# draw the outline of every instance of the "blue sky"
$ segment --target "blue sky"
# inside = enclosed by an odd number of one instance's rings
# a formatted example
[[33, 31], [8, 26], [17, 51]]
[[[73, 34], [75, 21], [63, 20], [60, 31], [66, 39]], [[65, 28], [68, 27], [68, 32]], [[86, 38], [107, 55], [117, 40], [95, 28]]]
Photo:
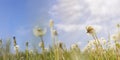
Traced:
[[[16, 36], [18, 45], [20, 45], [20, 49], [24, 49], [25, 42], [28, 41], [32, 42], [36, 41], [36, 42], [40, 41], [38, 39], [40, 38], [36, 38], [33, 34], [32, 29], [33, 31], [34, 26], [45, 26], [47, 27], [46, 23], [49, 23], [50, 15], [48, 13], [50, 7], [53, 2], [54, 4], [54, 0], [52, 3], [52, 0], [51, 1], [47, 0], [0, 0], [0, 26], [1, 30], [0, 28], [0, 38], [4, 40], [5, 42], [8, 38], [12, 39], [13, 36]], [[48, 37], [46, 38], [44, 39], [46, 39], [50, 38]], [[32, 45], [32, 44], [33, 43], [29, 44]], [[34, 41], [32, 41], [33, 39]]]
[[114, 31], [115, 33], [115, 25], [118, 23], [120, 23], [120, 9], [119, 4], [120, 6], [120, 1], [118, 0], [0, 0], [0, 38], [1, 38], [5, 41], [7, 38], [11, 38], [12, 40], [12, 36], [16, 36], [18, 44], [19, 46], [20, 44], [20, 49], [22, 50], [26, 47], [24, 46], [26, 41], [30, 41], [30, 46], [32, 46], [32, 42], [37, 43], [39, 42], [39, 38], [37, 38], [34, 36], [32, 31], [35, 26], [47, 27], [48, 30], [47, 33], [44, 38], [45, 39], [45, 43], [47, 46], [51, 43], [50, 36], [50, 32], [48, 26], [49, 20], [52, 19], [53, 19], [55, 23], [55, 27], [57, 30], [59, 34], [59, 40], [66, 44], [68, 47], [72, 44], [76, 43], [81, 44], [80, 47], [84, 47], [84, 45], [89, 41], [87, 40], [92, 40], [92, 38], [86, 34], [86, 32], [85, 27], [88, 25], [92, 25], [96, 28], [99, 38], [104, 37], [107, 39], [107, 36], [110, 31], [111, 35]]

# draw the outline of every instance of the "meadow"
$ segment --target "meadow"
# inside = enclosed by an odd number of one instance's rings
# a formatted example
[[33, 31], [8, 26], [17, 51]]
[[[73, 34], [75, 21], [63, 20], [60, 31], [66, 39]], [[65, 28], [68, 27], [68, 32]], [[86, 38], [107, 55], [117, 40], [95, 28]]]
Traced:
[[[40, 43], [37, 45], [41, 48], [41, 52], [38, 52], [38, 50], [31, 50], [27, 49], [29, 48], [29, 42], [25, 42], [26, 49], [24, 50], [26, 51], [19, 51], [19, 45], [17, 45], [17, 40], [15, 36], [14, 36], [12, 40], [14, 41], [12, 42], [9, 39], [3, 46], [3, 42], [4, 41], [0, 40], [0, 60], [120, 60], [120, 42], [119, 44], [120, 40], [120, 24], [117, 24], [116, 29], [117, 29], [117, 33], [108, 36], [108, 40], [104, 39], [105, 38], [99, 39], [97, 36], [96, 30], [95, 30], [93, 26], [86, 26], [86, 35], [88, 34], [94, 39], [90, 41], [89, 41], [87, 45], [81, 50], [77, 44], [75, 44], [71, 45], [70, 49], [67, 49], [62, 42], [58, 42], [58, 38], [57, 40], [58, 35], [57, 30], [54, 29], [54, 21], [52, 20], [50, 20], [49, 25], [51, 31], [52, 45], [48, 48], [45, 47], [43, 36], [46, 34], [46, 29], [43, 29], [39, 27], [34, 28], [33, 31], [33, 32], [36, 37], [37, 38], [41, 38]], [[10, 49], [11, 43], [15, 44], [14, 45], [14, 47], [15, 53], [11, 53]]]

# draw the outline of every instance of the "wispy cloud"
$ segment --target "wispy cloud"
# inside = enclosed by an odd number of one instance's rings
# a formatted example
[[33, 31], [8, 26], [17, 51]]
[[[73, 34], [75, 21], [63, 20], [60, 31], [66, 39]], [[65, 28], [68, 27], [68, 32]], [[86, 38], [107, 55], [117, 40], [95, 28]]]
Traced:
[[[84, 24], [83, 25], [79, 24], [56, 24], [55, 27], [59, 30], [65, 31], [66, 32], [70, 32], [68, 33], [73, 32], [75, 32], [78, 31], [76, 32], [81, 31], [87, 29], [84, 27], [88, 26]], [[96, 30], [98, 32], [102, 30], [102, 26], [98, 25], [92, 25]]]
[[90, 7], [88, 7], [90, 10], [92, 15], [103, 16], [108, 16], [112, 17], [120, 15], [120, 7], [119, 9], [120, 1], [118, 0], [85, 0], [85, 1], [88, 5]]
[[[80, 0], [58, 0], [58, 3], [54, 5], [53, 6], [50, 12], [53, 16], [55, 16], [63, 21], [67, 23], [73, 23], [75, 21], [79, 20], [82, 15], [83, 17], [83, 15], [85, 11], [83, 9], [87, 8], [85, 6], [84, 8], [83, 2], [81, 5]], [[82, 14], [81, 15], [81, 13], [82, 13]], [[69, 18], [68, 19], [68, 17], [69, 17]]]
[[[73, 41], [75, 42], [78, 42], [76, 41], [78, 40], [82, 40], [82, 43], [86, 41], [84, 40], [89, 40], [88, 38], [85, 34], [85, 27], [88, 25], [93, 25], [97, 31], [101, 33], [101, 35], [106, 36], [107, 36], [108, 32], [113, 31], [115, 30], [113, 29], [117, 23], [120, 23], [120, 1], [118, 0], [57, 0], [57, 3], [52, 6], [49, 12], [56, 21], [58, 21], [58, 22], [55, 27], [60, 31], [65, 32], [67, 33], [65, 34], [59, 33], [63, 36], [61, 38], [68, 40], [71, 40], [72, 42], [66, 41], [69, 45], [70, 44], [74, 42], [72, 41], [74, 39], [78, 39], [76, 40]], [[71, 36], [70, 37], [70, 38], [67, 37]]]
[[[94, 0], [56, 0], [59, 2], [54, 5], [53, 6], [50, 11], [50, 14], [54, 16], [52, 17], [57, 17], [55, 18], [60, 20], [59, 24], [60, 23], [63, 24], [64, 22], [64, 27], [65, 27], [65, 24], [67, 28], [71, 28], [73, 27], [75, 28], [71, 30], [80, 30], [83, 28], [75, 29], [79, 27], [77, 26], [81, 27], [82, 24], [82, 26], [84, 25], [88, 25], [90, 24], [106, 26], [109, 24], [112, 24], [110, 25], [109, 25], [109, 29], [112, 25], [116, 24], [112, 22], [118, 21], [120, 21], [120, 17], [119, 19], [120, 13], [120, 9], [119, 4], [120, 6], [120, 1], [118, 0], [96, 0], [98, 1]], [[60, 28], [59, 29], [61, 29], [62, 26], [63, 28], [63, 25], [62, 25], [58, 27]], [[69, 29], [64, 28], [64, 30], [66, 30], [64, 31], [69, 30]], [[72, 25], [70, 26], [70, 24], [74, 24]], [[75, 25], [78, 24], [80, 25]], [[118, 23], [120, 22], [116, 22]], [[67, 25], [68, 23], [69, 25]]]

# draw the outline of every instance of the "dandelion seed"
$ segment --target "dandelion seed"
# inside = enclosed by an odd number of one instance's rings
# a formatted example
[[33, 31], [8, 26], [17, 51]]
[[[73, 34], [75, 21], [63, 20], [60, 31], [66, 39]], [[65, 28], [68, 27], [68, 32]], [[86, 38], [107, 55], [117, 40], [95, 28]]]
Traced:
[[44, 35], [45, 35], [46, 31], [46, 29], [38, 28], [38, 27], [34, 29], [33, 28], [33, 32], [35, 36], [40, 37]]
[[54, 21], [52, 20], [50, 20], [49, 24], [50, 28], [53, 28], [54, 24]]
[[87, 33], [92, 34], [96, 33], [95, 32], [95, 30], [92, 26], [88, 26], [86, 27]]

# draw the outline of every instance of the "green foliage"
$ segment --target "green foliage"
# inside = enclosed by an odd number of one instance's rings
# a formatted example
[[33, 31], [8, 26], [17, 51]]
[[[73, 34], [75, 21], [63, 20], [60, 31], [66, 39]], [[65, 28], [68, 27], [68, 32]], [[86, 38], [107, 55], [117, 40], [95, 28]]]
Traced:
[[[88, 44], [85, 48], [85, 50], [82, 49], [82, 50], [79, 48], [77, 44], [74, 45], [69, 49], [66, 48], [63, 43], [56, 43], [55, 41], [59, 40], [56, 38], [58, 37], [56, 29], [54, 32], [53, 36], [53, 40], [54, 38], [53, 43], [54, 41], [53, 46], [50, 46], [49, 49], [45, 49], [44, 40], [42, 37], [44, 36], [40, 36], [42, 43], [40, 46], [41, 50], [42, 48], [41, 52], [37, 52], [39, 51], [35, 49], [32, 50], [34, 51], [32, 51], [27, 48], [29, 48], [29, 44], [30, 43], [26, 42], [26, 50], [22, 52], [19, 51], [19, 46], [18, 48], [17, 43], [15, 37], [13, 38], [14, 42], [15, 53], [11, 53], [10, 49], [11, 43], [11, 42], [9, 39], [3, 46], [2, 41], [1, 39], [0, 42], [0, 60], [120, 60], [120, 45], [119, 41], [120, 36], [119, 36], [120, 34], [116, 36], [114, 36], [115, 40], [115, 41], [110, 44], [110, 40], [111, 41], [110, 39], [108, 42], [103, 41], [104, 43], [103, 45], [98, 38], [96, 33], [94, 33], [94, 29], [90, 26], [89, 28], [88, 26], [88, 32], [86, 33], [90, 33], [92, 36], [94, 40], [91, 44], [91, 42], [88, 42]], [[53, 29], [52, 27], [51, 31]], [[37, 31], [36, 29], [35, 33]], [[120, 33], [119, 30], [118, 33]]]

